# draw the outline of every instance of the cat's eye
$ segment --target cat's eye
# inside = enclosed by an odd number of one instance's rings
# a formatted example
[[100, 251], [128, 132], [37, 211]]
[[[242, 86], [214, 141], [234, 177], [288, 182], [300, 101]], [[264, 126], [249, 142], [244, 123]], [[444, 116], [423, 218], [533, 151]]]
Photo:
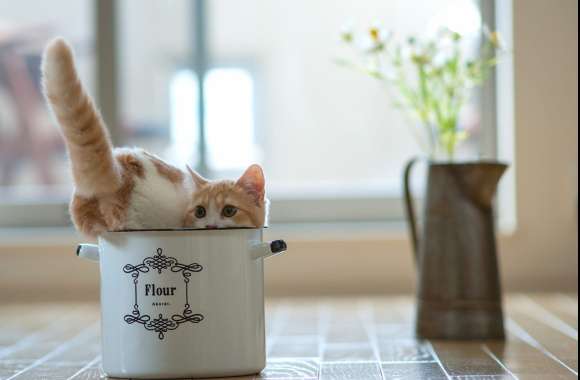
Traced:
[[236, 214], [237, 210], [237, 209], [235, 206], [227, 205], [223, 208], [222, 213], [222, 215], [225, 217], [232, 217]]
[[194, 211], [195, 217], [199, 219], [200, 218], [204, 218], [206, 215], [206, 209], [202, 206], [196, 206], [195, 210]]

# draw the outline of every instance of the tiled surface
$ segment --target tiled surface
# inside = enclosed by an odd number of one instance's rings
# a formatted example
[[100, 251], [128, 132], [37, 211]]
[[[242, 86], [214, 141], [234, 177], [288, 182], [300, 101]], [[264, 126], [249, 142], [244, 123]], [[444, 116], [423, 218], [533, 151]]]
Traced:
[[[234, 379], [495, 379], [560, 379], [577, 378], [578, 364], [577, 295], [516, 295], [507, 297], [506, 306], [508, 337], [507, 342], [489, 341], [455, 342], [443, 341], [419, 341], [413, 335], [413, 301], [412, 297], [327, 299], [272, 299], [267, 302], [268, 365], [261, 374]], [[98, 304], [27, 304], [0, 306], [0, 380], [13, 379], [101, 379], [98, 316]]]

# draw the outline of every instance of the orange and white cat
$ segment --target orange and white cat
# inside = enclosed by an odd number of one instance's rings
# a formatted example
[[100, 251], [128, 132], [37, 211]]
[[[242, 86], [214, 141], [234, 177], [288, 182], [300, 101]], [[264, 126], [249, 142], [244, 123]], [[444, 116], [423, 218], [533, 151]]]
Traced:
[[243, 227], [260, 227], [265, 224], [267, 213], [267, 201], [265, 197], [265, 182], [262, 170], [259, 165], [251, 165], [238, 180], [209, 181], [190, 169], [182, 170], [139, 148], [113, 148], [105, 125], [100, 114], [80, 81], [75, 68], [73, 51], [63, 39], [55, 39], [46, 48], [42, 62], [43, 84], [46, 98], [60, 126], [70, 159], [74, 184], [74, 191], [70, 207], [72, 219], [77, 229], [86, 235], [96, 236], [107, 230], [171, 228], [191, 227], [198, 228]]

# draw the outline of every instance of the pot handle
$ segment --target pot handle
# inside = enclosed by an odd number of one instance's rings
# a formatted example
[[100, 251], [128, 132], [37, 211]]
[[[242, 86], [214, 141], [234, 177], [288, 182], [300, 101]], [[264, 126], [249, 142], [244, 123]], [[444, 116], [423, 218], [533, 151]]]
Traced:
[[99, 249], [98, 245], [92, 244], [79, 244], [76, 251], [76, 255], [79, 257], [95, 262], [99, 262]]
[[258, 243], [252, 249], [252, 257], [255, 259], [265, 258], [276, 255], [280, 254], [287, 250], [287, 243], [283, 240], [274, 240], [274, 241]]
[[417, 226], [413, 200], [412, 198], [410, 186], [410, 179], [411, 171], [414, 165], [420, 159], [416, 157], [408, 161], [405, 167], [404, 171], [403, 180], [405, 203], [405, 209], [407, 218], [407, 222], [409, 230], [411, 236], [411, 240], [414, 256], [416, 266], [419, 261], [419, 254], [418, 250], [419, 240], [417, 232]]

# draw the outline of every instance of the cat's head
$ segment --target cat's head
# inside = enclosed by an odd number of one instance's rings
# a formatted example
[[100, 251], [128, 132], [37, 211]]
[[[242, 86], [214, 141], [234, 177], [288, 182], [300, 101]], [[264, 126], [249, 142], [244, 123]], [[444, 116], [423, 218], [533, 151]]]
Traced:
[[210, 181], [204, 178], [188, 167], [189, 172], [195, 185], [195, 190], [192, 195], [192, 199], [184, 220], [184, 226], [191, 228], [257, 227], [264, 227], [267, 211], [267, 201], [265, 197], [265, 181], [263, 171], [259, 165], [254, 164], [249, 167], [237, 181], [228, 180]]

